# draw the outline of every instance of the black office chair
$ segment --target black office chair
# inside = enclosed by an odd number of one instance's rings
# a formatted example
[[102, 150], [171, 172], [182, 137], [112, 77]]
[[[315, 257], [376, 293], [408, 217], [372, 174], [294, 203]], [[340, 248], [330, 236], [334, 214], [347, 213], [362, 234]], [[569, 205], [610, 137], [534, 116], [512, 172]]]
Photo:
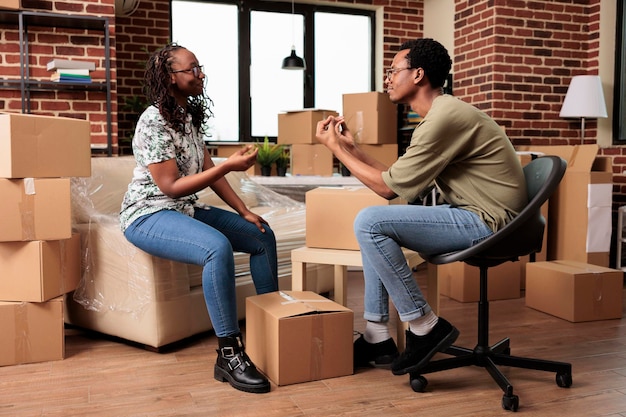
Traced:
[[489, 307], [487, 286], [488, 269], [508, 261], [517, 261], [518, 257], [536, 253], [541, 250], [545, 225], [545, 220], [541, 213], [541, 207], [557, 188], [566, 170], [566, 162], [557, 156], [545, 156], [534, 159], [523, 168], [530, 202], [515, 219], [488, 238], [469, 248], [455, 252], [433, 255], [420, 254], [426, 261], [435, 264], [443, 264], [460, 261], [480, 268], [480, 297], [478, 305], [478, 342], [474, 349], [453, 346], [444, 352], [454, 357], [432, 361], [424, 368], [410, 374], [410, 385], [415, 392], [423, 392], [428, 384], [424, 374], [473, 365], [484, 367], [503, 390], [502, 407], [507, 410], [517, 411], [519, 404], [519, 397], [513, 394], [513, 387], [496, 365], [515, 367], [552, 372], [556, 372], [556, 382], [559, 387], [570, 387], [572, 383], [572, 375], [571, 364], [559, 362], [519, 357], [510, 355], [509, 337], [491, 346], [488, 345], [489, 329]]

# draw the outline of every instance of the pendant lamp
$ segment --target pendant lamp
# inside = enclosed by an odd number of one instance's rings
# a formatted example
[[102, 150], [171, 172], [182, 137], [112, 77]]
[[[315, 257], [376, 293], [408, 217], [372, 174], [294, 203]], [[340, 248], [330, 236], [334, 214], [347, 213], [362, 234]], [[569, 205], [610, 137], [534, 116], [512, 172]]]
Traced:
[[[304, 59], [299, 57], [296, 55], [295, 44], [292, 44], [291, 54], [283, 59], [282, 65], [282, 69], [291, 70], [305, 70], [306, 66]], [[294, 38], [294, 0], [292, 0], [292, 42]]]

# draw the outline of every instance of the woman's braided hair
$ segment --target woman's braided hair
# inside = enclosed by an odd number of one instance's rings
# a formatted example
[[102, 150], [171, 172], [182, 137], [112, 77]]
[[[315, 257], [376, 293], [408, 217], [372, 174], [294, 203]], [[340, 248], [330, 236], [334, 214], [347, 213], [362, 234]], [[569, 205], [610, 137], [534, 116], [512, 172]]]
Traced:
[[203, 135], [205, 123], [212, 114], [211, 109], [212, 101], [204, 92], [197, 96], [188, 97], [186, 112], [182, 110], [170, 92], [171, 86], [171, 67], [174, 60], [173, 52], [185, 48], [175, 43], [171, 43], [153, 53], [147, 61], [143, 89], [149, 103], [153, 104], [158, 108], [161, 115], [174, 130], [180, 133], [184, 133], [184, 127], [187, 112], [192, 116], [192, 125], [197, 128], [199, 132]]

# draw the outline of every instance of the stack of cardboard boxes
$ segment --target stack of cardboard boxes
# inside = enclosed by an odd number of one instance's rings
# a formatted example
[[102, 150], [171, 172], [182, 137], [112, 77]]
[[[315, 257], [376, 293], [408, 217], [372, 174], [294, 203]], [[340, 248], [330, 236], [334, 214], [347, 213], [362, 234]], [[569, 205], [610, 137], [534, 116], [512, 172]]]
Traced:
[[0, 228], [0, 337], [0, 366], [60, 359], [64, 358], [64, 294], [75, 289], [80, 278], [80, 237], [72, 232], [70, 176], [90, 176], [90, 122], [72, 119], [5, 113], [0, 113], [0, 217], [2, 224]]
[[567, 161], [567, 170], [557, 190], [550, 200], [547, 237], [547, 260], [526, 264], [526, 305], [530, 307], [573, 322], [622, 318], [623, 271], [608, 268], [612, 229], [612, 192], [613, 186], [611, 157], [598, 156], [599, 147], [595, 145], [579, 145], [574, 146], [555, 146], [531, 147], [523, 149], [537, 154], [557, 155]]
[[[343, 94], [343, 113], [348, 127], [354, 135], [356, 141], [365, 152], [373, 155], [380, 161], [388, 165], [394, 162], [398, 157], [397, 134], [397, 107], [390, 100], [387, 94], [376, 92]], [[291, 162], [291, 175], [306, 175], [331, 176], [334, 172], [334, 158], [331, 152], [323, 145], [318, 143], [315, 137], [317, 123], [325, 119], [329, 116], [339, 116], [335, 110], [305, 109], [300, 111], [285, 112], [278, 115], [278, 134], [277, 143], [290, 146]]]
[[329, 176], [333, 175], [333, 155], [324, 145], [317, 143], [315, 135], [317, 123], [325, 119], [329, 116], [338, 116], [337, 111], [318, 109], [307, 109], [300, 111], [294, 111], [278, 114], [278, 131], [277, 144], [290, 146], [290, 156], [291, 154], [290, 169], [292, 175], [308, 175]]

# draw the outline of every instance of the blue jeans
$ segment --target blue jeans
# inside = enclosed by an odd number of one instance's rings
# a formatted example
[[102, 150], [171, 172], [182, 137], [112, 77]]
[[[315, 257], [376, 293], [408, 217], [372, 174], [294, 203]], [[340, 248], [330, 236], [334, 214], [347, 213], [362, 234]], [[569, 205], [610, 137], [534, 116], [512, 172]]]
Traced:
[[213, 207], [208, 210], [196, 208], [194, 218], [172, 210], [164, 210], [140, 217], [125, 230], [127, 240], [142, 250], [152, 255], [175, 261], [203, 266], [202, 281], [204, 295], [207, 309], [217, 337], [229, 336], [239, 332], [236, 301], [234, 258], [233, 250], [250, 254], [250, 268], [253, 281], [258, 294], [277, 291], [278, 285], [276, 242], [273, 231], [266, 225], [264, 234], [254, 224], [247, 221], [236, 213]]
[[354, 231], [361, 250], [365, 283], [364, 300], [364, 318], [369, 321], [384, 322], [389, 321], [389, 296], [393, 302], [402, 321], [410, 321], [429, 313], [431, 309], [424, 297], [402, 252], [402, 247], [426, 254], [442, 253], [467, 248], [493, 233], [490, 229], [475, 213], [446, 205], [431, 206], [409, 205], [370, 206], [360, 211], [354, 222]]

